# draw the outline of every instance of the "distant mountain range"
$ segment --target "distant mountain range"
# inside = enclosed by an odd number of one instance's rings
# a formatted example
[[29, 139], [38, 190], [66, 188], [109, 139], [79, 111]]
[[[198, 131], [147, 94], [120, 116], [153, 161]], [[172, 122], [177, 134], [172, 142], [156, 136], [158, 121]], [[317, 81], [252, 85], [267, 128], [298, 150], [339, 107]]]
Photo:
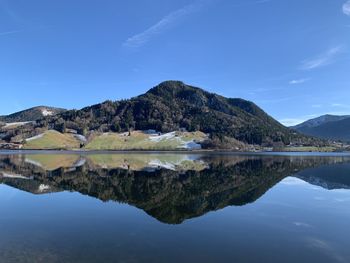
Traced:
[[291, 128], [296, 130], [303, 134], [317, 137], [325, 139], [338, 140], [348, 142], [350, 142], [350, 115], [341, 116], [329, 115], [324, 115], [307, 121], [306, 121], [298, 125], [291, 127]]
[[[142, 95], [127, 100], [117, 101], [108, 101], [78, 110], [66, 110], [44, 107], [40, 107], [3, 117], [2, 121], [36, 121], [11, 129], [5, 129], [0, 137], [3, 141], [21, 143], [30, 138], [41, 135], [47, 130], [52, 129], [62, 133], [74, 131], [78, 134], [86, 137], [86, 141], [99, 137], [98, 149], [104, 149], [102, 145], [108, 145], [109, 149], [120, 149], [110, 147], [115, 144], [114, 137], [100, 137], [106, 133], [118, 133], [136, 131], [143, 131], [152, 130], [163, 134], [177, 131], [200, 132], [209, 135], [206, 140], [201, 137], [203, 147], [208, 148], [233, 149], [243, 149], [245, 145], [259, 145], [269, 147], [282, 147], [288, 145], [321, 145], [325, 142], [298, 133], [284, 126], [270, 116], [252, 102], [237, 98], [227, 98], [183, 83], [179, 81], [165, 81]], [[72, 138], [67, 139], [60, 136], [56, 141], [64, 140], [64, 147], [71, 142]], [[172, 134], [172, 144], [176, 139], [177, 134]], [[83, 144], [75, 141], [74, 146]], [[44, 145], [41, 141], [38, 145]], [[49, 112], [53, 114], [43, 114]]]
[[37, 106], [39, 107], [35, 107], [15, 113], [5, 116], [0, 116], [0, 121], [3, 122], [7, 123], [22, 122], [34, 121], [43, 118], [43, 117], [55, 115], [63, 112], [67, 110], [64, 109], [45, 106]]

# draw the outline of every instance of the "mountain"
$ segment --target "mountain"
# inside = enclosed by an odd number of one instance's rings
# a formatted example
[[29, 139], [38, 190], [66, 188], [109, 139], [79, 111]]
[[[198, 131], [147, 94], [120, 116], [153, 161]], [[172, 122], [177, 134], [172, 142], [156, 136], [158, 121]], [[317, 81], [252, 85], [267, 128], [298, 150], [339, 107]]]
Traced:
[[340, 121], [342, 120], [350, 117], [350, 115], [339, 116], [335, 115], [331, 115], [327, 114], [328, 115], [323, 115], [319, 117], [308, 120], [302, 123], [295, 126], [290, 127], [297, 130], [302, 130], [310, 128], [314, 128], [327, 123], [336, 121]]
[[325, 139], [338, 140], [343, 141], [350, 142], [350, 115], [341, 116], [329, 115], [325, 115], [323, 116], [309, 120], [303, 123], [293, 127], [290, 127], [304, 134], [321, 138]]
[[[99, 136], [98, 145], [113, 145], [113, 136], [101, 136], [111, 132], [117, 133], [124, 132], [137, 131], [143, 131], [152, 130], [161, 133], [170, 133], [176, 131], [201, 132], [209, 136], [207, 140], [200, 142], [204, 148], [212, 148], [231, 149], [238, 148], [242, 149], [242, 145], [281, 146], [292, 144], [296, 145], [300, 144], [313, 146], [324, 144], [321, 140], [302, 135], [284, 126], [270, 116], [252, 102], [237, 98], [227, 98], [183, 83], [179, 81], [166, 81], [151, 89], [144, 94], [127, 100], [115, 101], [108, 101], [78, 110], [65, 111], [58, 114], [44, 117], [31, 124], [26, 125], [14, 131], [8, 131], [2, 136], [3, 140], [19, 142], [27, 138], [39, 135], [49, 128], [63, 133], [74, 130], [79, 134], [87, 137], [87, 142]], [[171, 135], [175, 141], [177, 134]]]
[[179, 81], [166, 81], [151, 89], [143, 95], [127, 100], [113, 102], [109, 101], [76, 111], [68, 111], [61, 114], [43, 119], [37, 125], [42, 127], [47, 125], [62, 132], [66, 128], [78, 130], [82, 134], [88, 131], [96, 131], [103, 132], [112, 131], [116, 132], [133, 130], [154, 130], [164, 133], [169, 132], [183, 128], [189, 131], [200, 131], [210, 134], [213, 140], [228, 141], [232, 138], [250, 144], [271, 145], [275, 143], [289, 144], [291, 141], [308, 140], [305, 136], [298, 135], [272, 118], [256, 105], [251, 102], [241, 99], [226, 98], [216, 94], [205, 91], [199, 88], [187, 85]]
[[7, 123], [22, 122], [26, 122], [33, 121], [37, 120], [46, 116], [50, 116], [55, 115], [61, 113], [65, 111], [65, 109], [51, 107], [45, 106], [37, 106], [39, 107], [35, 107], [18, 112], [5, 116], [0, 116], [0, 121], [3, 122]]

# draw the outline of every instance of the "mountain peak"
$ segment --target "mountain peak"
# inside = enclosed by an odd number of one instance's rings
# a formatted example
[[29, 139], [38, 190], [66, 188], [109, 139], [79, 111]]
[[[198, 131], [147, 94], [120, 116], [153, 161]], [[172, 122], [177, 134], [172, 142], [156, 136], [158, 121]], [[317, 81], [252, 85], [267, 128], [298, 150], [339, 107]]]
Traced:
[[350, 128], [350, 115], [337, 116], [337, 115], [326, 114], [321, 116], [304, 122], [296, 126], [290, 127], [300, 132], [307, 135], [314, 136], [325, 139], [339, 140], [349, 142], [350, 140], [349, 132]]
[[16, 122], [21, 122], [34, 121], [43, 118], [43, 117], [55, 115], [63, 112], [67, 110], [64, 109], [46, 106], [36, 106], [31, 108], [14, 113], [11, 114], [6, 116], [0, 116], [0, 121], [9, 122], [7, 123]]
[[177, 80], [168, 80], [164, 81], [158, 84], [158, 86], [174, 86], [172, 87], [186, 86], [186, 85], [183, 81]]
[[167, 81], [161, 82], [161, 83], [149, 90], [146, 94], [151, 94], [159, 96], [170, 95], [175, 96], [178, 92], [186, 90], [193, 90], [197, 89], [199, 90], [201, 89], [195, 88], [185, 84], [184, 82], [175, 80], [169, 80]]
[[306, 121], [302, 123], [292, 127], [290, 128], [296, 129], [301, 131], [304, 129], [309, 128], [313, 128], [317, 127], [326, 123], [332, 122], [339, 121], [346, 119], [350, 117], [350, 115], [343, 115], [339, 116], [330, 114], [326, 114], [321, 116], [320, 116]]

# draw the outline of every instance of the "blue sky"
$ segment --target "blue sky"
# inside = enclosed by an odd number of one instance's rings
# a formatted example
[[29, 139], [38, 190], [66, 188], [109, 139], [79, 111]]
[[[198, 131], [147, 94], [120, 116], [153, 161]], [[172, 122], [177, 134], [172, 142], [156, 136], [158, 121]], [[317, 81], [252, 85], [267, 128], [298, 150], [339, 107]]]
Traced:
[[179, 0], [131, 0], [127, 1], [105, 0], [30, 0], [0, 0], [0, 114], [6, 114], [37, 105], [46, 105], [76, 109], [109, 99], [116, 100], [139, 95], [164, 80], [179, 80], [228, 97], [239, 97], [253, 101], [274, 117], [286, 124], [292, 124], [325, 113], [350, 114], [350, 1], [344, 0]]

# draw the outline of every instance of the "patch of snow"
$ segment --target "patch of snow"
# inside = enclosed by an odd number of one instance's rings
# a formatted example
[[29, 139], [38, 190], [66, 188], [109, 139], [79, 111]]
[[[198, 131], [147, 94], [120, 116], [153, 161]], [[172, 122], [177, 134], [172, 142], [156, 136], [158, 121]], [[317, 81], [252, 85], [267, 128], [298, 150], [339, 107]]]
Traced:
[[40, 183], [38, 190], [38, 192], [42, 192], [40, 193], [45, 192], [49, 190], [50, 190], [51, 187], [49, 185], [41, 184]]
[[197, 143], [192, 140], [192, 141], [183, 142], [181, 146], [179, 146], [179, 148], [193, 150], [198, 150], [202, 148], [200, 144]]
[[80, 142], [85, 143], [87, 142], [87, 140], [85, 136], [78, 134], [74, 134], [74, 137], [80, 141]]
[[159, 142], [163, 140], [167, 140], [175, 138], [176, 132], [168, 132], [170, 133], [166, 133], [161, 135], [150, 136], [149, 139], [153, 142]]
[[10, 128], [14, 126], [22, 126], [29, 123], [33, 123], [30, 121], [26, 122], [20, 122], [6, 123], [4, 127], [5, 128]]
[[32, 177], [27, 177], [17, 174], [10, 174], [5, 172], [1, 172], [1, 176], [5, 178], [17, 179], [21, 179], [28, 180], [32, 179]]
[[45, 135], [44, 134], [40, 134], [36, 136], [34, 136], [30, 138], [25, 139], [25, 141], [28, 141], [26, 142], [30, 141], [41, 138]]
[[149, 140], [153, 142], [160, 142], [164, 140], [169, 140], [176, 139], [179, 144], [178, 148], [182, 149], [195, 150], [201, 149], [201, 145], [193, 140], [189, 141], [186, 141], [181, 138], [181, 136], [176, 136], [176, 132], [174, 131], [172, 132], [171, 132], [159, 135], [153, 135], [149, 137]]
[[42, 115], [45, 116], [51, 116], [55, 113], [54, 112], [47, 109], [43, 109], [42, 111]]

